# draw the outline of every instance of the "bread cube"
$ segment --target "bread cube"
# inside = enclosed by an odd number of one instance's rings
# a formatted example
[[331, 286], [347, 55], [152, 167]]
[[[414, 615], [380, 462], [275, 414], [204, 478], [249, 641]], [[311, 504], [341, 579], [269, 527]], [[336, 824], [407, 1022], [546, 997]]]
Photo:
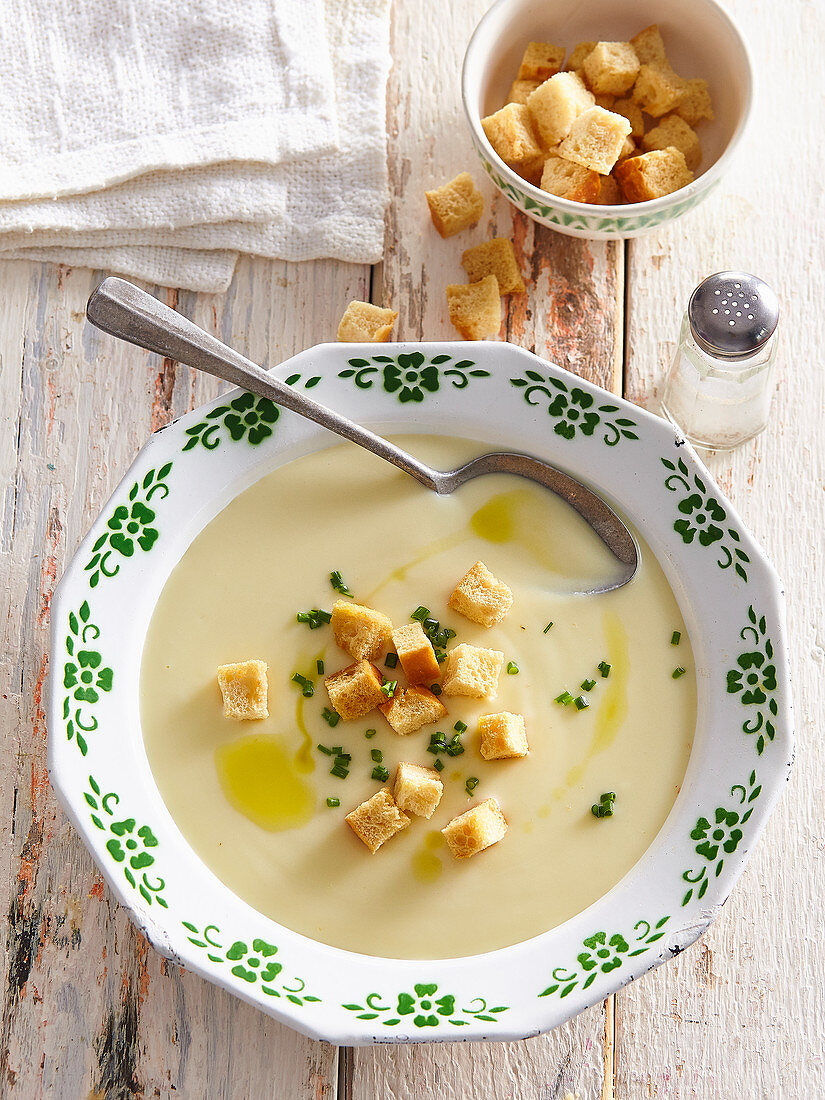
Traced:
[[499, 287], [495, 275], [491, 274], [477, 282], [468, 284], [450, 284], [446, 288], [450, 321], [465, 340], [480, 340], [498, 333], [501, 323], [501, 304]]
[[439, 188], [425, 192], [433, 224], [442, 237], [446, 238], [477, 224], [483, 211], [483, 197], [476, 187], [470, 175], [465, 172], [460, 174], [451, 181]]
[[662, 118], [659, 123], [644, 135], [642, 141], [642, 149], [648, 151], [670, 147], [676, 148], [683, 154], [687, 167], [692, 171], [699, 167], [702, 157], [702, 151], [700, 141], [694, 130], [678, 114], [670, 114]]
[[541, 156], [542, 151], [529, 109], [526, 104], [508, 103], [498, 111], [482, 120], [482, 127], [493, 148], [502, 160], [517, 171], [523, 166], [529, 167]]
[[629, 157], [636, 155], [637, 151], [637, 148], [631, 137], [627, 136], [624, 140], [617, 163], [619, 163]]
[[383, 787], [345, 816], [345, 820], [356, 835], [373, 854], [390, 838], [411, 825], [411, 819], [398, 807], [389, 787]]
[[508, 830], [508, 824], [496, 799], [489, 798], [454, 818], [441, 831], [454, 858], [459, 859], [471, 857], [501, 840]]
[[506, 238], [493, 238], [463, 252], [462, 265], [466, 271], [470, 282], [477, 282], [489, 275], [494, 275], [497, 281], [500, 294], [522, 293], [526, 290], [516, 260], [512, 242]]
[[518, 80], [534, 80], [542, 82], [561, 70], [566, 52], [565, 48], [542, 42], [530, 42], [527, 47], [523, 56], [518, 73]]
[[621, 95], [629, 91], [633, 86], [639, 73], [640, 63], [633, 46], [627, 42], [599, 42], [583, 61], [583, 75], [585, 83], [594, 93], [603, 94]]
[[383, 679], [380, 671], [366, 660], [360, 660], [325, 678], [325, 684], [332, 707], [345, 722], [363, 717], [387, 699], [381, 690]]
[[520, 80], [516, 79], [511, 86], [507, 101], [508, 103], [525, 104], [529, 95], [538, 87], [541, 81], [531, 80]]
[[384, 647], [389, 644], [392, 632], [392, 622], [387, 616], [371, 608], [345, 600], [337, 600], [333, 606], [331, 614], [331, 626], [336, 644], [356, 660], [372, 661], [376, 659]]
[[223, 700], [223, 711], [224, 717], [235, 721], [258, 720], [268, 717], [268, 692], [267, 663], [261, 660], [254, 659], [243, 662], [218, 666], [217, 673], [218, 682]]
[[570, 71], [574, 71], [581, 70], [584, 60], [597, 44], [595, 41], [585, 41], [577, 44], [569, 56], [565, 68]]
[[614, 173], [626, 200], [631, 203], [642, 202], [669, 194], [689, 184], [693, 179], [693, 173], [688, 169], [683, 155], [679, 150], [670, 147], [663, 150], [656, 150], [630, 158], [616, 166]]
[[558, 156], [551, 156], [546, 160], [540, 184], [542, 190], [566, 199], [586, 203], [595, 203], [598, 199], [600, 188], [600, 177], [598, 173]]
[[667, 65], [665, 47], [657, 23], [646, 28], [630, 39], [630, 44], [634, 49], [641, 64], [656, 65]]
[[418, 621], [397, 628], [392, 631], [392, 641], [404, 672], [411, 684], [430, 684], [440, 679], [441, 669], [435, 655], [434, 648]]
[[645, 131], [645, 125], [641, 109], [638, 105], [628, 98], [616, 98], [611, 109], [614, 113], [624, 116], [631, 123], [631, 136], [635, 139], [641, 138]]
[[534, 122], [540, 139], [546, 148], [550, 148], [566, 137], [576, 117], [595, 103], [594, 97], [575, 72], [560, 72], [543, 83], [528, 97], [527, 106]]
[[416, 732], [424, 726], [439, 720], [447, 715], [447, 710], [438, 697], [428, 689], [420, 686], [414, 686], [399, 690], [391, 700], [381, 704], [379, 708], [394, 731], [402, 737]]
[[565, 159], [602, 174], [609, 174], [621, 154], [624, 142], [631, 129], [630, 122], [622, 116], [594, 106], [583, 113], [575, 120], [568, 135], [559, 146], [559, 154]]
[[480, 751], [485, 760], [520, 758], [528, 755], [529, 749], [525, 728], [524, 716], [516, 713], [502, 712], [494, 714], [483, 715], [479, 720], [479, 733], [481, 738]]
[[394, 780], [393, 793], [396, 803], [400, 809], [414, 815], [430, 819], [438, 806], [443, 794], [443, 784], [436, 769], [422, 766], [413, 763], [401, 762], [397, 767]]
[[632, 94], [633, 101], [644, 111], [653, 117], [658, 118], [674, 110], [685, 97], [687, 93], [687, 83], [667, 66], [661, 67], [643, 64], [640, 69]]
[[606, 94], [595, 94], [595, 105], [603, 108], [606, 110], [611, 110], [616, 98], [616, 95]]
[[465, 574], [453, 591], [448, 601], [448, 606], [470, 620], [486, 627], [490, 627], [502, 621], [512, 606], [513, 600], [512, 592], [508, 586], [496, 578], [486, 567], [480, 559]]
[[600, 176], [600, 193], [597, 201], [599, 205], [618, 205], [623, 203], [624, 199], [620, 188], [615, 178], [611, 174], [610, 176]]
[[707, 81], [700, 78], [686, 79], [686, 90], [685, 94], [676, 107], [675, 112], [691, 126], [695, 126], [702, 119], [714, 120], [714, 116]]
[[446, 696], [465, 696], [473, 698], [494, 698], [497, 692], [498, 683], [504, 656], [502, 652], [475, 646], [462, 642], [449, 652], [442, 687], [442, 694]]
[[337, 341], [342, 342], [385, 342], [389, 340], [392, 328], [399, 312], [356, 300], [349, 303], [340, 321], [337, 332]]

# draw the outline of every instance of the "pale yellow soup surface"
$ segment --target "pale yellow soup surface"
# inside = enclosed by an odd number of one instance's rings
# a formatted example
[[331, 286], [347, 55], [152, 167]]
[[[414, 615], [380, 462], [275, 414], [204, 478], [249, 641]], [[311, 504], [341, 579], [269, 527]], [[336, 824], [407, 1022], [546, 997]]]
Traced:
[[[505, 947], [553, 928], [603, 896], [639, 860], [662, 826], [683, 781], [695, 728], [696, 690], [692, 651], [679, 608], [660, 566], [643, 542], [638, 577], [621, 590], [588, 598], [575, 594], [576, 585], [612, 570], [612, 558], [576, 513], [548, 492], [521, 479], [503, 476], [482, 478], [443, 499], [355, 446], [344, 445], [299, 459], [266, 476], [231, 502], [192, 543], [163, 589], [147, 633], [141, 673], [141, 721], [150, 765], [168, 809], [196, 853], [227, 886], [259, 911], [309, 937], [352, 951], [401, 958], [458, 957]], [[330, 728], [320, 714], [329, 701], [314, 662], [322, 658], [328, 675], [351, 661], [335, 644], [329, 626], [312, 631], [294, 620], [298, 610], [333, 606], [329, 572], [339, 569], [355, 597], [403, 623], [423, 604], [462, 641], [501, 650], [520, 672], [502, 675], [495, 700], [444, 698], [450, 717], [405, 738], [395, 734], [379, 712]], [[391, 777], [400, 760], [433, 766], [427, 747], [434, 730], [450, 735], [457, 720], [466, 722], [465, 754], [444, 760], [444, 796], [431, 821], [419, 818], [372, 855], [344, 822], [345, 814], [377, 790], [370, 750], [379, 749]], [[513, 589], [514, 606], [501, 625], [485, 630], [446, 608], [450, 591], [478, 558]], [[240, 724], [224, 718], [215, 672], [219, 665], [252, 658], [269, 663], [269, 718]], [[494, 795], [510, 824], [504, 840], [469, 860], [453, 860], [439, 831], [456, 814]], [[478, 716], [505, 710], [524, 714], [530, 749], [527, 758], [486, 762], [478, 752]], [[447, 469], [486, 447], [443, 438], [412, 436], [402, 442], [425, 460]], [[352, 754], [349, 778], [334, 777], [318, 742]], [[576, 696], [589, 678], [597, 680], [584, 711], [553, 702], [565, 688]], [[596, 819], [590, 808], [608, 790], [616, 793], [614, 817]], [[291, 679], [296, 670], [315, 680], [315, 696], [306, 700]], [[465, 794], [465, 780], [479, 778], [474, 797]], [[604, 660], [613, 666], [607, 679], [596, 668]], [[340, 808], [327, 808], [326, 797], [340, 798]], [[673, 680], [677, 665], [688, 673]]]

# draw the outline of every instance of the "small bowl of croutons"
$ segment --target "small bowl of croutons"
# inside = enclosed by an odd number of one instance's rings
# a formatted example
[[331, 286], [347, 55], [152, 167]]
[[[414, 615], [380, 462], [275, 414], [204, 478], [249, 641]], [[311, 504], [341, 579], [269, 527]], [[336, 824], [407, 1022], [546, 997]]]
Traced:
[[568, 235], [603, 239], [635, 237], [685, 213], [703, 200], [720, 179], [745, 129], [753, 98], [753, 73], [747, 47], [735, 23], [715, 0], [644, 0], [629, 7], [612, 0], [556, 0], [541, 6], [533, 0], [498, 0], [477, 25], [464, 57], [462, 95], [474, 146], [491, 180], [514, 205], [535, 220]]

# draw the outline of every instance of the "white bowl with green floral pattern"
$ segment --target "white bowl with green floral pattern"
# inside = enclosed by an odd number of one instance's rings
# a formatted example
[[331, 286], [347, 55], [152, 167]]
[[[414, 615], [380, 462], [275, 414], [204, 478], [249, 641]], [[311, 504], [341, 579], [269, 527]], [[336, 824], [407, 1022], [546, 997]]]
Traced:
[[[462, 75], [462, 97], [474, 147], [488, 176], [509, 201], [536, 221], [568, 235], [597, 239], [618, 239], [638, 236], [683, 215], [702, 201], [719, 182], [744, 131], [753, 100], [753, 71], [745, 40], [728, 13], [714, 0], [636, 0], [631, 5], [614, 0], [497, 0], [477, 25], [466, 51]], [[653, 22], [659, 25], [671, 65], [683, 77], [702, 77], [708, 81], [716, 119], [699, 123], [697, 130], [704, 154], [694, 181], [683, 189], [657, 200], [618, 206], [596, 206], [558, 198], [525, 181], [498, 156], [483, 131], [480, 119], [504, 106], [528, 41], [548, 41], [567, 48], [568, 53], [582, 40], [624, 41]]]
[[685, 782], [666, 823], [645, 856], [606, 896], [568, 921], [529, 941], [493, 953], [454, 960], [390, 960], [351, 953], [315, 942], [261, 915], [224, 886], [190, 849], [158, 793], [143, 746], [139, 706], [139, 669], [146, 630], [160, 590], [194, 537], [234, 496], [273, 468], [338, 440], [303, 419], [236, 390], [154, 434], [144, 447], [73, 558], [53, 600], [49, 704], [49, 761], [52, 784], [117, 898], [160, 952], [310, 1036], [342, 1044], [469, 1039], [515, 1039], [550, 1029], [683, 949], [701, 934], [725, 902], [786, 781], [793, 751], [782, 597], [778, 577], [698, 458], [668, 423], [514, 346], [500, 342], [386, 345], [321, 345], [292, 358], [273, 373], [381, 433], [442, 433], [536, 454], [594, 486], [630, 516], [659, 558], [678, 597], [691, 638], [697, 667], [698, 724]]

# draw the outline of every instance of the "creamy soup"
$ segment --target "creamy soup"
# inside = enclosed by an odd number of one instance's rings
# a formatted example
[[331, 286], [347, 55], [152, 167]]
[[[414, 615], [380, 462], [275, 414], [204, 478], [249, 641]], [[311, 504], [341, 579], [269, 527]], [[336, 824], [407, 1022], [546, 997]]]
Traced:
[[[237, 895], [281, 924], [330, 945], [368, 954], [405, 958], [457, 957], [498, 949], [544, 932], [587, 907], [617, 883], [649, 847], [671, 809], [686, 770], [696, 719], [696, 684], [689, 638], [673, 593], [650, 549], [642, 542], [640, 570], [632, 583], [612, 593], [584, 598], [575, 590], [615, 568], [606, 549], [572, 509], [538, 486], [511, 476], [484, 477], [443, 499], [357, 447], [345, 445], [298, 459], [263, 478], [232, 501], [194, 540], [162, 590], [146, 639], [141, 676], [141, 720], [150, 764], [168, 809], [200, 859]], [[338, 597], [328, 578], [337, 569], [357, 600], [383, 612], [399, 626], [422, 604], [462, 641], [503, 651], [505, 662], [495, 700], [442, 697], [450, 717], [404, 738], [394, 733], [378, 710], [361, 720], [329, 726], [321, 714], [329, 704], [317, 660], [329, 675], [352, 661], [335, 644], [328, 626], [313, 630], [295, 620], [297, 611], [329, 608]], [[419, 817], [372, 855], [345, 823], [344, 815], [379, 789], [372, 750], [379, 750], [391, 779], [398, 761], [434, 765], [428, 746], [436, 729], [452, 737], [455, 722], [467, 723], [462, 756], [442, 755], [444, 796], [431, 821]], [[478, 559], [513, 590], [514, 606], [500, 625], [485, 630], [446, 608], [451, 590]], [[224, 718], [216, 676], [217, 666], [254, 657], [269, 665], [269, 718], [235, 723]], [[502, 841], [469, 859], [453, 860], [440, 831], [454, 816], [489, 796], [497, 798], [510, 826]], [[524, 715], [530, 755], [520, 759], [485, 761], [479, 753], [478, 716], [503, 710]], [[415, 437], [400, 441], [426, 461], [448, 469], [483, 449], [459, 440]], [[346, 779], [329, 773], [334, 761], [316, 746], [340, 747], [352, 757]], [[590, 810], [606, 792], [615, 792], [614, 816], [597, 818]], [[291, 678], [297, 671], [316, 683], [309, 699]], [[565, 691], [588, 702], [584, 710], [555, 701]], [[467, 779], [479, 780], [470, 796]]]

